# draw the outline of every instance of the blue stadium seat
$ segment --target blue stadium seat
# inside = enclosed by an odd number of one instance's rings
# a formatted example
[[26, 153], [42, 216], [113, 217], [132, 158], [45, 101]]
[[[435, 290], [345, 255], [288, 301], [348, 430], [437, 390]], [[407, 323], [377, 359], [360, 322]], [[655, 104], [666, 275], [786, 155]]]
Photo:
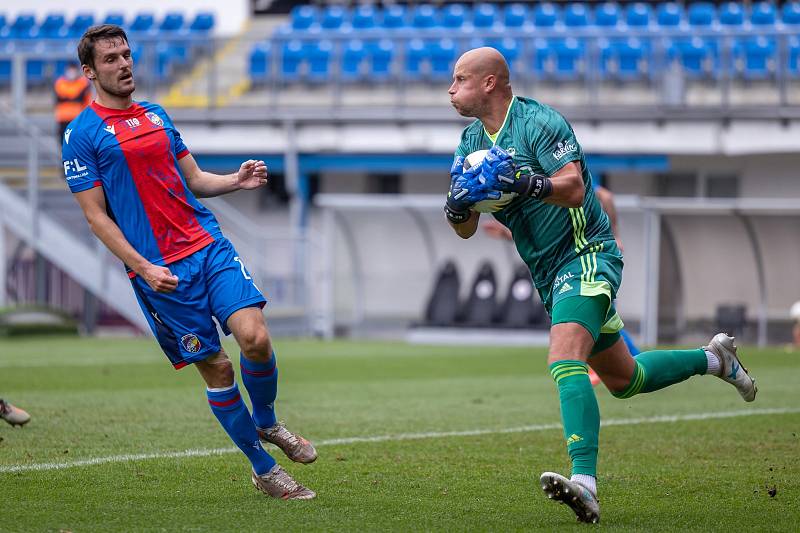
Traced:
[[123, 13], [119, 12], [108, 12], [103, 20], [103, 24], [111, 24], [123, 27], [125, 26], [125, 17]]
[[629, 5], [625, 10], [625, 20], [627, 25], [632, 28], [646, 28], [650, 26], [654, 18], [652, 8], [650, 5], [642, 2], [637, 2]]
[[412, 80], [420, 80], [424, 73], [424, 65], [428, 57], [428, 49], [425, 42], [421, 39], [415, 38], [410, 40], [406, 43], [404, 73], [406, 77]]
[[495, 4], [483, 3], [479, 3], [474, 6], [473, 11], [473, 26], [476, 28], [492, 28], [499, 19], [499, 12], [498, 8]]
[[548, 77], [552, 69], [552, 65], [551, 48], [549, 42], [543, 38], [535, 38], [533, 42], [533, 51], [530, 71], [533, 73], [535, 78], [544, 78]]
[[787, 58], [786, 71], [788, 75], [793, 78], [800, 78], [800, 37], [796, 35], [793, 35], [788, 38], [787, 51]]
[[743, 25], [744, 21], [744, 10], [742, 4], [738, 2], [726, 2], [719, 7], [719, 21], [721, 25], [728, 27], [739, 27]]
[[164, 18], [158, 28], [162, 32], [176, 32], [182, 29], [184, 24], [184, 17], [182, 13], [178, 12], [170, 12], [165, 14]]
[[26, 82], [28, 86], [41, 86], [46, 80], [45, 72], [46, 70], [46, 61], [41, 59], [28, 59], [25, 66], [26, 74]]
[[743, 61], [742, 76], [748, 80], [762, 80], [770, 78], [772, 74], [773, 63], [776, 52], [775, 41], [764, 36], [758, 36], [744, 40], [743, 47]]
[[429, 49], [431, 68], [430, 74], [433, 79], [440, 80], [446, 80], [451, 78], [454, 64], [457, 57], [457, 51], [456, 44], [451, 38], [443, 38], [429, 43]]
[[594, 21], [596, 26], [603, 27], [615, 27], [618, 25], [620, 18], [620, 8], [618, 4], [611, 2], [605, 2], [596, 6], [594, 13]]
[[419, 29], [429, 29], [437, 26], [437, 10], [432, 4], [420, 4], [411, 9], [411, 27]]
[[448, 4], [442, 7], [440, 15], [441, 19], [441, 26], [445, 28], [462, 28], [468, 19], [469, 9], [463, 4], [455, 3], [453, 4]]
[[213, 29], [215, 22], [215, 17], [213, 12], [197, 12], [189, 27], [189, 32], [193, 34], [205, 34], [209, 32]]
[[776, 24], [777, 11], [773, 3], [761, 1], [752, 5], [750, 21], [755, 26], [772, 26]]
[[291, 27], [295, 30], [309, 30], [315, 23], [318, 15], [316, 7], [309, 5], [297, 5], [290, 11]]
[[309, 81], [316, 83], [324, 83], [330, 79], [330, 69], [331, 57], [333, 50], [333, 43], [329, 40], [324, 39], [316, 41], [311, 49], [307, 51], [309, 64], [308, 75]]
[[136, 15], [129, 29], [131, 33], [146, 33], [151, 31], [154, 27], [154, 14], [147, 12], [141, 12]]
[[521, 52], [519, 40], [513, 38], [506, 37], [502, 38], [494, 38], [488, 40], [487, 45], [497, 49], [504, 57], [509, 65], [511, 65], [513, 70], [513, 64], [519, 59]]
[[380, 25], [377, 21], [379, 12], [372, 4], [360, 4], [354, 8], [351, 17], [351, 24], [353, 29], [358, 30], [372, 29], [373, 28]]
[[31, 39], [36, 37], [36, 23], [34, 13], [19, 13], [13, 23], [8, 28], [8, 32], [7, 37], [13, 39]]
[[628, 82], [644, 79], [649, 76], [649, 47], [646, 41], [639, 38], [630, 37], [625, 39], [604, 39], [600, 44], [600, 54], [601, 60], [600, 65], [602, 77]]
[[581, 2], [574, 2], [567, 5], [563, 12], [563, 21], [565, 26], [570, 27], [587, 27], [590, 23], [589, 9], [588, 9], [586, 4]]
[[371, 80], [377, 82], [386, 82], [392, 78], [392, 64], [395, 54], [395, 45], [393, 41], [388, 39], [381, 39], [370, 47], [370, 58], [368, 75]]
[[270, 68], [271, 46], [269, 42], [264, 41], [255, 44], [251, 51], [249, 58], [249, 75], [252, 83], [257, 84], [261, 84], [269, 80], [270, 76]]
[[668, 57], [673, 60], [677, 60], [688, 78], [694, 79], [707, 78], [713, 74], [710, 63], [712, 58], [710, 49], [706, 41], [698, 37], [694, 37], [687, 39], [672, 40], [668, 43], [667, 50]]
[[384, 28], [393, 30], [407, 27], [407, 11], [405, 5], [399, 4], [391, 4], [384, 9], [383, 13], [382, 24]]
[[521, 28], [526, 24], [528, 17], [528, 10], [527, 5], [519, 3], [513, 3], [506, 6], [503, 11], [503, 17], [504, 23], [507, 28]]
[[58, 39], [66, 36], [65, 21], [64, 15], [60, 13], [50, 13], [40, 25], [38, 31], [38, 37], [44, 39]]
[[341, 55], [340, 68], [340, 76], [342, 80], [351, 82], [360, 80], [362, 75], [362, 67], [367, 56], [367, 50], [363, 40], [359, 39], [350, 39], [344, 43]]
[[800, 25], [800, 2], [792, 1], [784, 4], [781, 11], [782, 13], [782, 22], [787, 25], [794, 26]]
[[341, 28], [345, 20], [346, 11], [344, 7], [335, 4], [333, 5], [329, 5], [323, 10], [320, 23], [322, 28], [328, 30], [337, 30]]
[[95, 24], [95, 18], [93, 13], [85, 12], [81, 12], [76, 15], [67, 30], [67, 37], [75, 39], [80, 38], [89, 28]]
[[658, 5], [656, 13], [656, 19], [659, 26], [666, 28], [676, 28], [681, 25], [685, 18], [683, 6], [675, 2], [666, 2]]
[[545, 28], [553, 28], [560, 20], [560, 8], [554, 4], [548, 2], [544, 2], [536, 5], [533, 9], [533, 22], [536, 27]]
[[292, 39], [284, 43], [281, 49], [281, 80], [288, 82], [295, 82], [299, 80], [300, 74], [300, 70], [305, 58], [305, 54], [303, 42], [297, 39]]
[[12, 61], [9, 59], [0, 59], [0, 86], [5, 86], [9, 85], [11, 80], [12, 66]]
[[550, 42], [554, 52], [554, 70], [553, 74], [556, 79], [566, 81], [570, 81], [578, 79], [582, 76], [583, 69], [582, 65], [585, 53], [585, 47], [578, 39], [572, 38], [558, 39]]
[[156, 83], [164, 83], [170, 78], [174, 61], [174, 54], [168, 43], [160, 42], [156, 45], [156, 57], [155, 68], [152, 74]]
[[697, 2], [689, 4], [687, 15], [689, 25], [694, 27], [707, 28], [712, 26], [716, 22], [717, 16], [715, 5], [708, 2]]

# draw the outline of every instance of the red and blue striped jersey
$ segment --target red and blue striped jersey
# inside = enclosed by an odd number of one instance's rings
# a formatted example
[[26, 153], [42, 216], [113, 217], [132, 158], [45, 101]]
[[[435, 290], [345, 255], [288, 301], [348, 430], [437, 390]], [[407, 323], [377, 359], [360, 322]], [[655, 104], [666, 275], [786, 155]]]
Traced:
[[117, 224], [128, 242], [147, 260], [158, 265], [165, 265], [179, 260], [206, 246], [222, 235], [217, 221], [211, 212], [200, 203], [189, 189], [177, 163], [189, 153], [171, 119], [160, 105], [146, 102], [135, 102], [125, 110], [110, 109], [93, 102], [66, 129], [62, 145], [62, 158], [67, 183], [73, 194], [102, 185], [109, 215]]

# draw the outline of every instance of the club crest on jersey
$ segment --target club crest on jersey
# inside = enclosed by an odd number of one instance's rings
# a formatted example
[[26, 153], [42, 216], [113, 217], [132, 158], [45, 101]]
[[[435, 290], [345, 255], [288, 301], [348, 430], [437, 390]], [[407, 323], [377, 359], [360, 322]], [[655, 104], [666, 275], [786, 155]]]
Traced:
[[202, 346], [200, 341], [195, 334], [188, 334], [181, 337], [181, 343], [186, 351], [192, 353], [198, 353]]
[[163, 126], [163, 122], [160, 116], [153, 112], [148, 112], [144, 115], [150, 120], [150, 122], [159, 127]]

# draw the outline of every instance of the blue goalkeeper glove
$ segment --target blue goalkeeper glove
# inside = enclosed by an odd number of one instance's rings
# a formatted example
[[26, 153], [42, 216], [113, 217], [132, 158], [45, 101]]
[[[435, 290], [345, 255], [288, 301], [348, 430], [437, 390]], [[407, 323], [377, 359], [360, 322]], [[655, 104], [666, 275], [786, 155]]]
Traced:
[[526, 197], [530, 197], [541, 200], [552, 194], [552, 183], [548, 177], [533, 173], [526, 169], [517, 170], [514, 164], [512, 156], [498, 146], [494, 146], [488, 152], [481, 166], [482, 176], [490, 188], [504, 192], [513, 192]]
[[470, 217], [470, 208], [478, 202], [488, 199], [499, 199], [501, 195], [500, 191], [491, 188], [482, 177], [481, 166], [477, 165], [467, 170], [463, 169], [464, 157], [456, 156], [450, 171], [451, 183], [444, 210], [449, 221], [456, 224], [466, 222]]

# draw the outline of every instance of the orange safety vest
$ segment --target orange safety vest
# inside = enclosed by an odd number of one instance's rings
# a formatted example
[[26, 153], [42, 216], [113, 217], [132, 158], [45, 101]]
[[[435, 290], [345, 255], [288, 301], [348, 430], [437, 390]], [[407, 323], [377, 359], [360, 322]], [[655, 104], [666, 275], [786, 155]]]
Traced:
[[56, 97], [55, 114], [56, 121], [60, 123], [69, 122], [79, 115], [84, 108], [91, 103], [92, 97], [91, 87], [87, 79], [81, 76], [74, 80], [70, 80], [63, 77], [58, 78], [55, 83], [54, 89]]

